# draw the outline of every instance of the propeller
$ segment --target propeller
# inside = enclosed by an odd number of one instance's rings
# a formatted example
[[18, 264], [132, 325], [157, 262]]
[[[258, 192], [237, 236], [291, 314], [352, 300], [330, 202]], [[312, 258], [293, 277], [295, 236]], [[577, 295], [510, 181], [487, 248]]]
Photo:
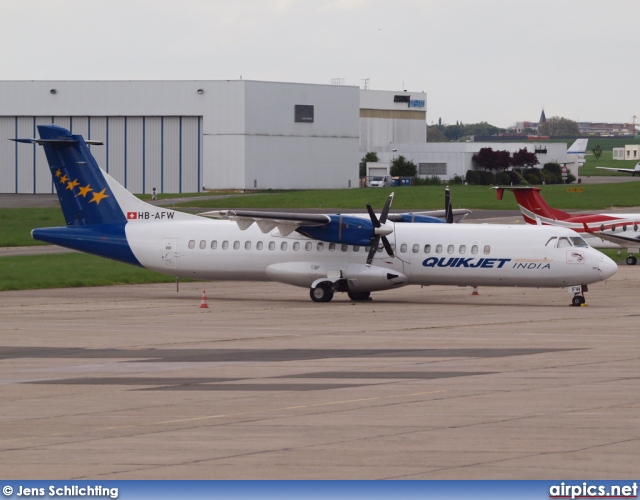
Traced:
[[451, 198], [449, 186], [446, 186], [445, 193], [445, 213], [446, 223], [450, 224], [454, 222], [453, 216], [453, 212], [451, 202]]
[[374, 228], [373, 234], [370, 240], [370, 250], [367, 259], [367, 266], [370, 266], [381, 239], [386, 251], [390, 257], [394, 257], [394, 252], [386, 236], [393, 231], [391, 228], [385, 225], [391, 204], [393, 200], [394, 193], [391, 193], [384, 206], [379, 219], [375, 214], [370, 204], [366, 203], [367, 210]]

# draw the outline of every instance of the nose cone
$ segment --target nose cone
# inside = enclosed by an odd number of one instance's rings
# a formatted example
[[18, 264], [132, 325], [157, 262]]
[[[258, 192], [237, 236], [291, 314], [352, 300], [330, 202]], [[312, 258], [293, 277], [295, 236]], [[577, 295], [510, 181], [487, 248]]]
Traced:
[[605, 255], [602, 255], [600, 259], [599, 268], [600, 274], [603, 280], [609, 278], [615, 274], [618, 268], [617, 264], [611, 259]]

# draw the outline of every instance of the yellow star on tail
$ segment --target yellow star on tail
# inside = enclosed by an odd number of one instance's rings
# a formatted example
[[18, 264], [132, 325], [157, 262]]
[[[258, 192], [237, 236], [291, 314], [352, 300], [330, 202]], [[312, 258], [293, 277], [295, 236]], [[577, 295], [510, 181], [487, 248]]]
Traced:
[[93, 197], [90, 201], [90, 203], [92, 202], [96, 202], [96, 204], [99, 204], [102, 199], [107, 197], [110, 195], [105, 194], [106, 189], [105, 187], [102, 191], [93, 193]]
[[77, 179], [67, 183], [67, 185], [66, 189], [69, 190], [73, 190], [79, 183], [77, 180]]
[[79, 188], [79, 192], [77, 196], [79, 196], [81, 195], [86, 198], [87, 194], [91, 191], [93, 191], [89, 184], [87, 186]]

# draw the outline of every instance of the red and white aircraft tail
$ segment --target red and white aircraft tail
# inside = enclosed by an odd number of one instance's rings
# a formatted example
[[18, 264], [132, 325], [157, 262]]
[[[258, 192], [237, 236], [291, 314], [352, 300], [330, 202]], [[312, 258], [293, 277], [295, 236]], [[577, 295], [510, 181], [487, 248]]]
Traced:
[[496, 187], [497, 199], [501, 200], [505, 191], [513, 191], [521, 212], [526, 223], [536, 225], [549, 225], [560, 226], [571, 229], [581, 234], [593, 248], [627, 248], [629, 253], [627, 264], [635, 264], [638, 260], [632, 253], [640, 253], [640, 214], [634, 213], [617, 214], [601, 213], [585, 213], [573, 214], [550, 207], [540, 193], [542, 188], [531, 186], [509, 186], [505, 187]]

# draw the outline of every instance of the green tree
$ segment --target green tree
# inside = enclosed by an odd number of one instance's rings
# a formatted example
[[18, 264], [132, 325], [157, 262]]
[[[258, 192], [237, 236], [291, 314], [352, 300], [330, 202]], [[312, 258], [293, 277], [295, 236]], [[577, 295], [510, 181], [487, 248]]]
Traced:
[[449, 142], [449, 141], [442, 131], [440, 127], [436, 126], [427, 126], [427, 142], [431, 143], [434, 142]]
[[603, 153], [602, 147], [598, 143], [592, 150], [592, 152], [596, 160], [599, 160]]
[[580, 135], [579, 128], [577, 122], [566, 118], [554, 116], [550, 118], [544, 123], [540, 125], [538, 131], [539, 135], [550, 136], [576, 136]]
[[406, 160], [404, 156], [400, 155], [391, 162], [391, 167], [390, 172], [392, 176], [407, 177], [411, 177], [416, 175], [417, 171], [417, 166], [411, 161]]
[[366, 163], [369, 162], [378, 162], [379, 160], [376, 152], [369, 152], [365, 154], [365, 155], [361, 160], [360, 164], [359, 165], [359, 176], [361, 177], [365, 177], [366, 175]]

